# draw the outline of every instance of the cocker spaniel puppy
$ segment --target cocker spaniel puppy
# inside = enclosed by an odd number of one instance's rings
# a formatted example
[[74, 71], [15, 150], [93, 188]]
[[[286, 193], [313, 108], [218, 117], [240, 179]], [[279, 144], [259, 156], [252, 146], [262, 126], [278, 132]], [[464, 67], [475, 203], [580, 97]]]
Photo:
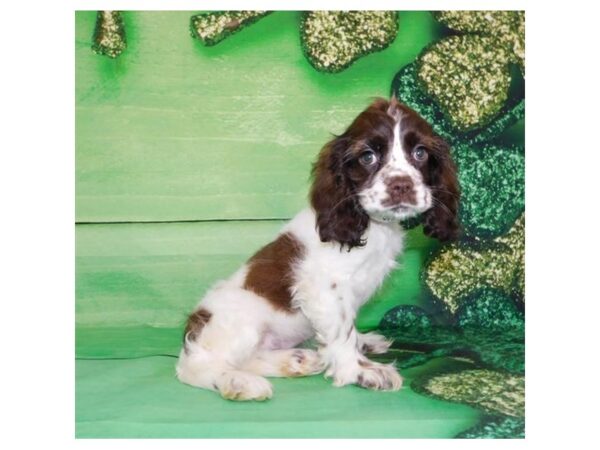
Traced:
[[[394, 367], [369, 360], [364, 353], [385, 353], [390, 344], [382, 335], [357, 333], [354, 323], [358, 310], [369, 299], [396, 264], [396, 259], [403, 250], [404, 232], [400, 225], [401, 220], [422, 214], [425, 234], [443, 240], [454, 239], [458, 232], [457, 215], [459, 192], [455, 168], [447, 145], [417, 113], [392, 98], [390, 102], [379, 98], [359, 115], [345, 132], [325, 145], [314, 166], [310, 205], [285, 225], [276, 239], [261, 249], [229, 278], [216, 284], [205, 296], [189, 318], [176, 370], [179, 380], [190, 385], [219, 392], [225, 398], [235, 400], [263, 400], [272, 397], [272, 384], [264, 377], [295, 377], [325, 372], [336, 386], [356, 384], [369, 389], [392, 391], [400, 389], [403, 380]], [[314, 336], [319, 350], [295, 347]]]

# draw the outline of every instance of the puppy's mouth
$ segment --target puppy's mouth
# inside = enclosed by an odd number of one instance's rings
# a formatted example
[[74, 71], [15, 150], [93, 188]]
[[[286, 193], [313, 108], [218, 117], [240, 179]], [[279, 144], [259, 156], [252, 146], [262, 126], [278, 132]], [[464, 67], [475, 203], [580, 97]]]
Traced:
[[414, 208], [414, 205], [411, 205], [401, 204], [388, 208], [392, 211], [397, 212], [407, 212]]
[[396, 199], [396, 201], [389, 197], [383, 200], [380, 204], [383, 209], [382, 213], [385, 215], [389, 215], [396, 214], [402, 216], [402, 219], [417, 215], [428, 209], [431, 205], [431, 196], [426, 189], [422, 194], [415, 194], [417, 198], [408, 200], [404, 199]]
[[368, 214], [374, 219], [374, 220], [387, 223], [394, 222], [402, 220], [407, 219], [416, 215], [419, 213], [418, 209], [415, 205], [407, 204], [400, 204], [398, 205], [390, 206], [385, 208], [378, 211], [373, 211]]
[[384, 212], [390, 213], [401, 214], [405, 215], [406, 214], [416, 213], [418, 209], [419, 209], [417, 205], [413, 204], [402, 203], [387, 207]]

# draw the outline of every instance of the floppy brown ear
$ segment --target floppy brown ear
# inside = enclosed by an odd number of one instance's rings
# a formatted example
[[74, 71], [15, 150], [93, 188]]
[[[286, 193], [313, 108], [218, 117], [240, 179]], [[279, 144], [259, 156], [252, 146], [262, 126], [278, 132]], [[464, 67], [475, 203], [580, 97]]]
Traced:
[[327, 144], [321, 151], [318, 159], [313, 168], [313, 182], [310, 194], [311, 204], [316, 213], [316, 224], [320, 238], [322, 242], [339, 242], [343, 248], [346, 244], [349, 250], [354, 247], [363, 246], [365, 243], [361, 238], [369, 223], [369, 217], [360, 205], [357, 198], [354, 185], [344, 172], [344, 156], [347, 151], [347, 141], [342, 137], [337, 137]]
[[458, 218], [458, 212], [460, 193], [456, 167], [451, 158], [449, 145], [439, 137], [436, 137], [433, 144], [436, 156], [433, 165], [430, 169], [430, 179], [429, 183], [433, 196], [433, 207], [423, 214], [424, 233], [441, 241], [447, 241], [456, 239], [459, 235], [460, 229]]

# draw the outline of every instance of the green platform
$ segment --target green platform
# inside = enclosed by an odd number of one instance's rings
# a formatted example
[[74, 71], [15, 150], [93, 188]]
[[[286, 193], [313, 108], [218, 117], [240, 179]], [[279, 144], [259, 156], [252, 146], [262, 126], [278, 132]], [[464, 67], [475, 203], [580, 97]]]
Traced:
[[[77, 362], [77, 436], [82, 437], [150, 437], [190, 438], [211, 437], [289, 437], [300, 438], [333, 437], [345, 438], [358, 437], [370, 438], [387, 437], [451, 437], [476, 423], [479, 414], [470, 407], [427, 398], [413, 392], [408, 386], [395, 393], [376, 393], [356, 387], [335, 388], [320, 376], [297, 379], [273, 379], [274, 398], [264, 403], [251, 402], [247, 403], [225, 401], [216, 394], [180, 384], [174, 377], [174, 357], [148, 357], [138, 359], [114, 360], [81, 360]], [[408, 384], [417, 368], [403, 372]]]
[[[76, 437], [452, 437], [475, 424], [481, 413], [468, 406], [432, 399], [411, 391], [410, 380], [426, 366], [405, 370], [406, 384], [398, 393], [377, 393], [355, 387], [335, 388], [321, 376], [290, 380], [274, 379], [275, 398], [262, 404], [228, 402], [211, 393], [184, 386], [175, 379], [174, 367], [185, 317], [211, 283], [230, 274], [258, 248], [270, 240], [282, 224], [306, 204], [310, 163], [332, 133], [339, 133], [374, 96], [388, 96], [392, 78], [400, 68], [413, 60], [423, 47], [441, 36], [441, 29], [427, 12], [400, 12], [400, 33], [390, 48], [357, 61], [350, 69], [335, 75], [318, 73], [308, 64], [300, 48], [298, 13], [275, 13], [212, 48], [205, 48], [189, 34], [190, 12], [125, 12], [129, 48], [115, 60], [90, 52], [95, 12], [76, 12], [76, 358]], [[376, 327], [384, 313], [396, 304], [420, 304], [422, 295], [418, 274], [426, 256], [438, 243], [424, 237], [420, 228], [410, 231], [402, 265], [360, 315], [357, 326], [364, 331]], [[440, 359], [427, 364], [452, 364]]]

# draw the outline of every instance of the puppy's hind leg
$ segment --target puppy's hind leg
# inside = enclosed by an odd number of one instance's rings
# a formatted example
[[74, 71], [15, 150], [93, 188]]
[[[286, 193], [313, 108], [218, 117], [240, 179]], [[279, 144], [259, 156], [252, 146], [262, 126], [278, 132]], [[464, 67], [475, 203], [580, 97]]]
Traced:
[[271, 350], [260, 350], [256, 352], [253, 358], [247, 361], [243, 368], [248, 371], [256, 374], [268, 377], [298, 377], [312, 375], [322, 372], [324, 370], [324, 366], [318, 354], [315, 350], [292, 348], [291, 349]]
[[204, 315], [209, 318], [203, 321], [200, 327], [190, 327], [190, 322], [194, 322], [193, 315], [199, 315], [198, 311], [191, 316], [186, 330], [184, 346], [180, 354], [176, 369], [177, 378], [185, 384], [218, 392], [226, 399], [235, 400], [264, 400], [272, 397], [273, 390], [271, 384], [265, 378], [252, 373], [240, 370], [245, 361], [253, 356], [258, 345], [259, 337], [255, 330], [248, 327], [240, 327], [236, 331], [218, 322], [219, 316], [211, 317], [210, 313]]
[[273, 392], [271, 383], [263, 377], [247, 372], [236, 370], [221, 362], [207, 358], [203, 361], [197, 358], [190, 358], [182, 352], [176, 370], [178, 379], [185, 384], [219, 392], [224, 399], [244, 401], [249, 400], [265, 400], [272, 397]]

